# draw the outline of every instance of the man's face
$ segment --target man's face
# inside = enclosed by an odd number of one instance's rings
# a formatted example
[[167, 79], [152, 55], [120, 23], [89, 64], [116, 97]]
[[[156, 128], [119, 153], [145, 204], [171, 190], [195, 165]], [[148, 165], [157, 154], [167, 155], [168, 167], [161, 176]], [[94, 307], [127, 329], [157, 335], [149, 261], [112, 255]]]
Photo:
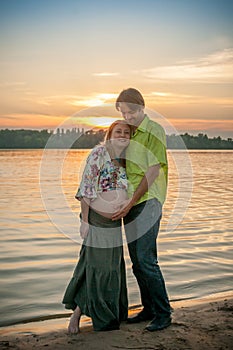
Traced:
[[131, 109], [130, 108], [125, 102], [120, 102], [119, 105], [119, 110], [121, 113], [123, 117], [128, 123], [137, 127], [138, 126], [139, 126], [141, 122], [144, 118], [144, 108], [140, 106], [137, 107], [139, 108], [135, 110]]

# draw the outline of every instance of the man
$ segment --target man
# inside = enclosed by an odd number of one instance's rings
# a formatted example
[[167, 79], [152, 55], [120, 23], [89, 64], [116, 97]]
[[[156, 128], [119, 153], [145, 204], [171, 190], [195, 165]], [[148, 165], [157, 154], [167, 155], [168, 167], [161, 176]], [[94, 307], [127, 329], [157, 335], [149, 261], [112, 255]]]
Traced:
[[157, 259], [157, 248], [156, 241], [159, 229], [162, 211], [162, 206], [165, 200], [167, 187], [167, 174], [166, 137], [163, 128], [157, 123], [153, 121], [144, 113], [145, 103], [143, 98], [140, 92], [132, 87], [121, 92], [116, 101], [116, 108], [127, 122], [133, 125], [134, 132], [129, 146], [126, 153], [126, 170], [129, 183], [129, 199], [114, 215], [111, 219], [116, 220], [123, 217], [129, 252], [132, 263], [133, 272], [138, 282], [143, 308], [139, 314], [132, 318], [128, 318], [128, 323], [136, 323], [148, 320], [151, 321], [145, 328], [149, 331], [155, 331], [168, 327], [171, 323], [171, 310], [164, 281]]

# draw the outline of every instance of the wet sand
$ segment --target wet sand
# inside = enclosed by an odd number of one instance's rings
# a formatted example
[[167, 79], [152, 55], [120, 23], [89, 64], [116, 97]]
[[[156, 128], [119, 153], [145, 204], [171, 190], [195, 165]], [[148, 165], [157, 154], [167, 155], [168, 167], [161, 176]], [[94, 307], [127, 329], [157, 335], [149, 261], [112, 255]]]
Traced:
[[[174, 310], [172, 315], [173, 321], [171, 326], [163, 330], [152, 333], [144, 330], [148, 322], [143, 322], [139, 324], [130, 325], [124, 322], [119, 330], [107, 332], [95, 332], [92, 327], [90, 319], [84, 318], [81, 324], [81, 332], [76, 335], [69, 335], [66, 330], [70, 318], [55, 319], [47, 321], [35, 322], [0, 328], [0, 349], [4, 350], [9, 349], [22, 349], [26, 350], [37, 349], [62, 350], [66, 349], [71, 350], [75, 349], [84, 350], [132, 349], [159, 350], [221, 350], [232, 349], [233, 339], [233, 293], [223, 297], [211, 297], [198, 300], [177, 302], [171, 303]], [[141, 308], [130, 310], [129, 316], [136, 314]]]

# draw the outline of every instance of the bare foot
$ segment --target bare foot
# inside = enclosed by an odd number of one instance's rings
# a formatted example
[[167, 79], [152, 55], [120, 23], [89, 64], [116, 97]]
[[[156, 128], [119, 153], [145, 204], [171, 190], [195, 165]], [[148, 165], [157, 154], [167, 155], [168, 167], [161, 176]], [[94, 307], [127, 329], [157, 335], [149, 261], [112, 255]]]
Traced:
[[80, 329], [79, 330], [79, 326], [81, 315], [81, 311], [79, 307], [77, 306], [72, 315], [70, 319], [70, 320], [68, 328], [68, 332], [71, 334], [75, 334], [79, 333]]

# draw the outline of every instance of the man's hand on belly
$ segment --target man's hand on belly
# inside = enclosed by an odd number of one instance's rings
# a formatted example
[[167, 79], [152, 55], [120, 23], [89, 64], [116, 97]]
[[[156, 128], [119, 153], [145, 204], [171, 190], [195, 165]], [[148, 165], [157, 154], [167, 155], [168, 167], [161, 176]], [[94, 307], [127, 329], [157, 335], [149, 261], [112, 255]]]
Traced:
[[118, 220], [126, 216], [130, 210], [132, 208], [133, 204], [131, 200], [132, 199], [127, 199], [119, 205], [116, 206], [116, 212], [113, 214], [112, 219], [113, 221]]

